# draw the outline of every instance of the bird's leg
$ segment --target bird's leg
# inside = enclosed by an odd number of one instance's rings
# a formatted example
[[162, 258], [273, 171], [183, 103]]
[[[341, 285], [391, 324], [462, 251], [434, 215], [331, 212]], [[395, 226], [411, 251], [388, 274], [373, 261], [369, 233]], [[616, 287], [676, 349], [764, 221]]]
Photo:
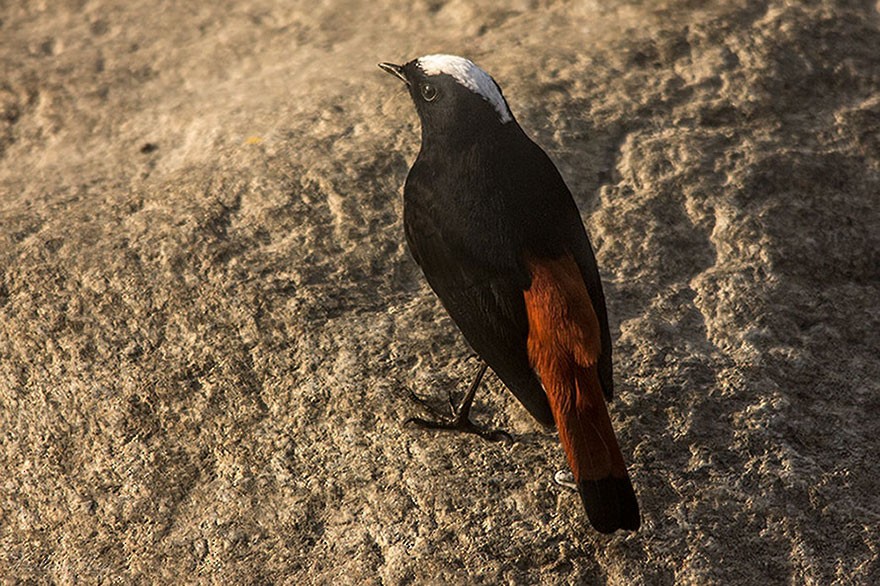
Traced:
[[[457, 406], [453, 405], [450, 398], [452, 418], [440, 418], [437, 422], [414, 417], [408, 418], [403, 425], [410, 424], [429, 429], [456, 431], [475, 434], [489, 441], [497, 441], [501, 440], [512, 441], [512, 437], [508, 433], [501, 430], [487, 430], [479, 427], [470, 420], [469, 415], [476, 391], [487, 369], [487, 364], [482, 361], [476, 376], [471, 383], [465, 395]], [[420, 403], [425, 403], [416, 397]]]

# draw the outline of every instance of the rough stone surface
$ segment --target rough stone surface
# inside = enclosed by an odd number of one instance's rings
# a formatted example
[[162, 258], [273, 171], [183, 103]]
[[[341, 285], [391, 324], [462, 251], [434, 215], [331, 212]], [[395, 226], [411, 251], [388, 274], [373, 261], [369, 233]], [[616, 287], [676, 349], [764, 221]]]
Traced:
[[[4, 584], [220, 583], [495, 584], [873, 584], [880, 581], [880, 18], [876, 0], [726, 1], [463, 2], [149, 2], [61, 0], [3, 3], [0, 9], [0, 516], [0, 580]], [[565, 461], [554, 435], [538, 427], [493, 376], [479, 397], [475, 418], [515, 434], [512, 446], [405, 429], [400, 421], [420, 412], [409, 391], [442, 405], [449, 391], [459, 392], [476, 364], [403, 245], [401, 185], [418, 146], [418, 121], [403, 89], [374, 65], [440, 51], [468, 55], [494, 75], [523, 127], [552, 154], [575, 194], [594, 242], [609, 296], [618, 396], [610, 407], [644, 512], [640, 532], [605, 537], [590, 530], [578, 498], [550, 480]]]

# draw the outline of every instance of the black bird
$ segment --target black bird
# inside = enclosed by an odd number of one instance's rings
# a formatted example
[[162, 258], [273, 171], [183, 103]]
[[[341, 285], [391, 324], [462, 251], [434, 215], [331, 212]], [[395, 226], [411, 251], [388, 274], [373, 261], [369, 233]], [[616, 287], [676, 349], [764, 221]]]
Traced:
[[421, 149], [405, 181], [404, 227], [409, 248], [431, 286], [470, 345], [484, 361], [451, 421], [414, 420], [427, 427], [468, 431], [493, 438], [468, 420], [473, 397], [488, 364], [538, 422], [556, 427], [591, 524], [599, 532], [610, 533], [618, 529], [636, 530], [641, 525], [638, 505], [605, 403], [613, 394], [611, 342], [603, 291], [594, 254], [570, 191], [547, 154], [527, 136], [515, 120], [497, 83], [470, 60], [450, 55], [427, 55], [401, 66], [383, 62], [378, 66], [405, 82], [421, 121]]

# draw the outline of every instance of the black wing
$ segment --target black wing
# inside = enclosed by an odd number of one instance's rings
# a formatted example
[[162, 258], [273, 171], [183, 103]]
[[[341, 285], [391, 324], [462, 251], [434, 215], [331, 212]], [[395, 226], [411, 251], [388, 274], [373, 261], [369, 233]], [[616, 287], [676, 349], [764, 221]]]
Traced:
[[552, 257], [568, 251], [573, 255], [582, 275], [600, 326], [601, 351], [598, 362], [598, 373], [604, 396], [610, 401], [613, 397], [612, 345], [605, 298], [594, 253], [578, 209], [569, 190], [554, 164], [542, 149], [526, 137], [533, 147], [528, 159], [534, 161], [529, 170], [520, 180], [524, 182], [534, 181], [534, 177], [542, 177], [541, 183], [532, 185], [529, 191], [541, 194], [544, 217], [533, 223], [526, 232], [535, 235], [536, 240], [526, 248], [547, 249], [546, 253]]
[[[523, 290], [528, 287], [528, 279], [514, 260], [514, 255], [508, 253], [502, 230], [483, 230], [474, 223], [466, 226], [467, 217], [455, 214], [462, 211], [451, 201], [436, 196], [438, 184], [420, 181], [415, 167], [406, 181], [405, 230], [410, 250], [423, 271], [429, 283], [470, 345], [493, 370], [536, 420], [547, 426], [555, 424], [543, 387], [531, 367], [527, 353], [528, 322], [524, 303]], [[480, 243], [481, 235], [490, 239]], [[483, 217], [491, 222], [491, 213]]]

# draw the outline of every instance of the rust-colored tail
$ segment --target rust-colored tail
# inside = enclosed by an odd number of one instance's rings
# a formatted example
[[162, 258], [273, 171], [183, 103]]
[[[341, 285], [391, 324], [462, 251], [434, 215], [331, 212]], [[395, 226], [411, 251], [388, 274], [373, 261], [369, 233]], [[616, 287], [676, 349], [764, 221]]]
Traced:
[[636, 530], [640, 524], [638, 505], [608, 413], [598, 376], [597, 362], [600, 351], [600, 335], [598, 321], [578, 267], [571, 255], [555, 259], [530, 259], [531, 288], [524, 294], [529, 323], [528, 350], [529, 357], [543, 384], [556, 422], [562, 444], [577, 484], [590, 522], [597, 531], [610, 533], [618, 529]]

